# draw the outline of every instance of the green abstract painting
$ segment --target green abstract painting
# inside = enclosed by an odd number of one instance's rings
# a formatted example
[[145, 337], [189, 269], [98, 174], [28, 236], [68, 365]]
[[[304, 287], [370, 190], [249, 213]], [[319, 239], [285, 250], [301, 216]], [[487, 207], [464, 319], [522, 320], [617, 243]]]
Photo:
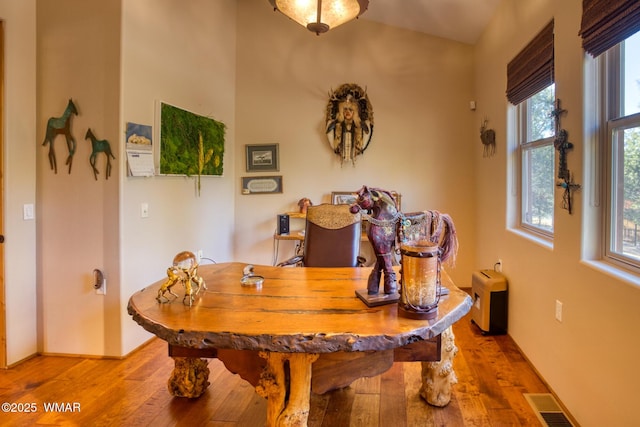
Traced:
[[192, 113], [165, 103], [161, 103], [160, 110], [161, 119], [160, 126], [160, 174], [173, 175], [184, 175], [191, 176], [212, 175], [221, 176], [223, 172], [223, 165], [225, 125], [211, 118]]

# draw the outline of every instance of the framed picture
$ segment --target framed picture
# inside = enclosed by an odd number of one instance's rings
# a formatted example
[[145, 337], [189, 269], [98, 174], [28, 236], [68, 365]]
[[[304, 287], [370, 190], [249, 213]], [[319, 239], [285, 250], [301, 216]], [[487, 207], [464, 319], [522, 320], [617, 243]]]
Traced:
[[279, 171], [279, 144], [246, 145], [246, 171], [250, 172]]
[[253, 176], [249, 177], [242, 177], [242, 194], [248, 195], [249, 194], [265, 194], [282, 193], [282, 176]]
[[331, 198], [332, 204], [354, 204], [357, 199], [357, 192], [331, 192]]
[[[352, 204], [356, 203], [357, 199], [357, 192], [331, 192], [331, 200], [332, 204]], [[398, 211], [402, 210], [401, 209], [401, 194], [396, 191], [389, 191], [396, 200], [396, 206]]]

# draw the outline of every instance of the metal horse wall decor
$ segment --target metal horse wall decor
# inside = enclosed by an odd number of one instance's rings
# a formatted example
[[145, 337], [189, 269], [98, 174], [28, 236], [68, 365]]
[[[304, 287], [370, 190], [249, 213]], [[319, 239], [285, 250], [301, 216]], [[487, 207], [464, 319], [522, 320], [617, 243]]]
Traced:
[[96, 159], [97, 154], [101, 153], [105, 153], [106, 157], [105, 179], [108, 179], [111, 173], [111, 158], [115, 159], [115, 157], [112, 153], [109, 142], [106, 140], [98, 140], [94, 135], [89, 127], [85, 136], [85, 140], [90, 138], [92, 146], [92, 152], [90, 156], [90, 164], [93, 170], [94, 176], [97, 181], [97, 174], [99, 173], [95, 165]]
[[57, 135], [62, 134], [65, 136], [69, 154], [66, 161], [67, 162], [69, 175], [71, 172], [72, 162], [76, 147], [76, 143], [75, 139], [72, 135], [70, 130], [71, 114], [78, 115], [78, 112], [75, 105], [71, 99], [69, 99], [67, 107], [61, 117], [50, 117], [47, 123], [45, 138], [42, 144], [43, 146], [49, 143], [49, 149], [48, 156], [51, 168], [57, 174], [57, 164], [54, 147], [54, 140]]

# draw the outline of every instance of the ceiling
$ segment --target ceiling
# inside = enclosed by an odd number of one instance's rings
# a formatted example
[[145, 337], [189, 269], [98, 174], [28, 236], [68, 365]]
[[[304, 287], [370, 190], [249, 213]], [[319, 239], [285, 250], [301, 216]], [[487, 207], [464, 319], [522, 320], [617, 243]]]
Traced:
[[475, 44], [491, 18], [501, 0], [370, 0], [368, 10], [359, 18], [421, 32], [436, 36], [470, 44]]

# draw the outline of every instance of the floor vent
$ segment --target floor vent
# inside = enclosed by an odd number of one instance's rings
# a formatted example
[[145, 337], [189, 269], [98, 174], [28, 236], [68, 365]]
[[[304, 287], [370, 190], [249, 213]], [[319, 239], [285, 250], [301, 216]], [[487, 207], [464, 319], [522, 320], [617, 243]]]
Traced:
[[524, 396], [536, 414], [543, 426], [554, 427], [573, 427], [573, 425], [553, 396], [548, 393], [539, 394], [525, 393]]

